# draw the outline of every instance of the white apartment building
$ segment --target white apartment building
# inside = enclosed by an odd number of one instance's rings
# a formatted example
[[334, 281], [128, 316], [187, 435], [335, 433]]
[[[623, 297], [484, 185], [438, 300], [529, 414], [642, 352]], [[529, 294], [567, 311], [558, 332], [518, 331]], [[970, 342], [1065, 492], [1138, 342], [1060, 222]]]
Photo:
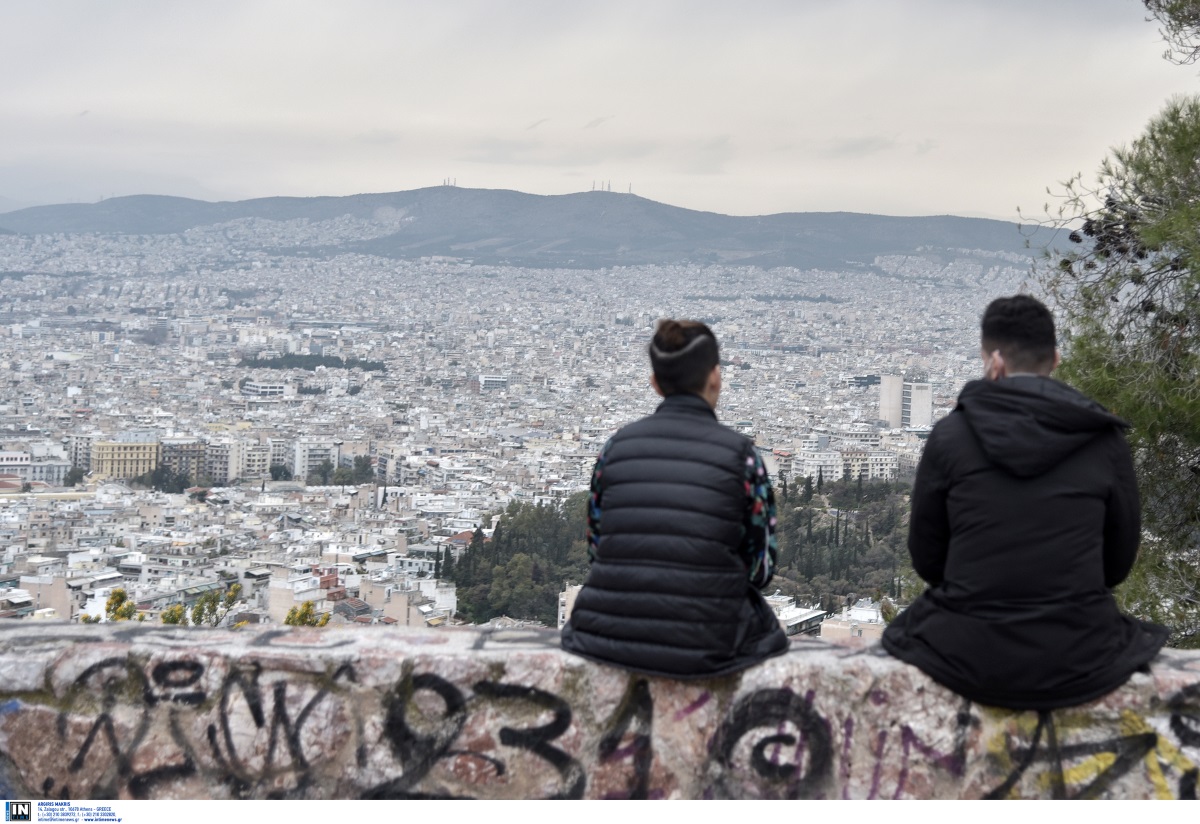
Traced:
[[886, 421], [891, 428], [926, 428], [932, 425], [932, 384], [925, 382], [911, 382], [898, 375], [881, 375], [879, 418]]
[[815, 483], [818, 478], [828, 481], [841, 480], [844, 476], [845, 469], [842, 454], [836, 451], [820, 451], [803, 449], [793, 457], [793, 466], [797, 475], [803, 477], [812, 477]]
[[75, 432], [67, 436], [67, 458], [73, 467], [78, 467], [86, 472], [90, 472], [92, 446], [99, 434], [95, 432]]
[[893, 481], [898, 477], [900, 469], [900, 460], [898, 454], [880, 450], [868, 452], [867, 479], [874, 480]]
[[327, 460], [335, 467], [339, 466], [341, 441], [329, 438], [300, 438], [295, 442], [292, 458], [291, 469], [295, 478], [302, 480], [315, 471]]
[[901, 418], [902, 426], [913, 428], [926, 428], [932, 426], [932, 385], [928, 383], [910, 383], [906, 382], [903, 387], [902, 398], [902, 411]]
[[249, 380], [241, 385], [241, 393], [246, 396], [265, 397], [279, 397], [296, 396], [295, 386], [281, 382], [272, 382]]
[[0, 474], [17, 475], [24, 481], [30, 481], [32, 457], [29, 453], [22, 451], [0, 451]]
[[901, 375], [881, 375], [880, 390], [879, 419], [885, 421], [891, 428], [900, 428], [902, 424], [902, 400], [904, 380]]
[[862, 426], [862, 427], [846, 430], [835, 430], [832, 434], [832, 438], [842, 445], [852, 448], [867, 449], [878, 449], [882, 443], [882, 432], [870, 427]]
[[877, 480], [886, 481], [895, 480], [899, 471], [899, 457], [893, 453], [881, 450], [843, 450], [841, 453], [843, 461], [844, 477], [848, 480]]
[[242, 469], [239, 477], [250, 479], [255, 478], [263, 478], [269, 476], [271, 461], [271, 450], [269, 445], [263, 444], [251, 444], [244, 447]]
[[293, 444], [290, 440], [282, 438], [269, 438], [267, 442], [269, 449], [269, 465], [281, 465], [290, 467], [293, 456]]
[[243, 466], [245, 445], [242, 441], [230, 438], [223, 438], [210, 441], [207, 447], [205, 457], [205, 472], [214, 485], [223, 485], [241, 476]]

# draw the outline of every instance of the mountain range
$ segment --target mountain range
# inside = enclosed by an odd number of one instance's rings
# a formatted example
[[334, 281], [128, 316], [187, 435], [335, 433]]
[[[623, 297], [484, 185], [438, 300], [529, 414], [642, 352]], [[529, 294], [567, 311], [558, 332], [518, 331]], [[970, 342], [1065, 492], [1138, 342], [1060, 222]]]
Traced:
[[119, 197], [95, 203], [38, 206], [0, 214], [0, 230], [22, 234], [75, 233], [130, 234], [170, 234], [247, 219], [320, 223], [350, 216], [375, 227], [372, 232], [343, 232], [321, 247], [306, 249], [305, 254], [361, 253], [403, 259], [445, 255], [481, 263], [582, 268], [686, 262], [812, 268], [868, 267], [880, 255], [962, 256], [971, 252], [1035, 255], [1054, 238], [1048, 230], [1013, 222], [952, 216], [900, 217], [842, 212], [785, 213], [760, 216], [732, 216], [671, 206], [631, 194], [597, 191], [548, 196], [517, 192], [441, 186], [400, 192], [312, 198], [276, 197], [220, 202], [150, 195]]

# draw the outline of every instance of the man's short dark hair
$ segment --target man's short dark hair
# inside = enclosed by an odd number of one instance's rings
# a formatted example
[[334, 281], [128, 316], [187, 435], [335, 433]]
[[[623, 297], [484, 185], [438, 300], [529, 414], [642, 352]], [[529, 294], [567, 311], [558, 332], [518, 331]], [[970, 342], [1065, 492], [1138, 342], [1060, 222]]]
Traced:
[[1048, 374], [1053, 369], [1057, 344], [1053, 317], [1045, 305], [1029, 295], [1019, 294], [994, 300], [987, 306], [981, 321], [981, 341], [984, 352], [1000, 351], [1010, 371]]
[[714, 334], [706, 324], [698, 321], [665, 319], [658, 322], [656, 332], [649, 345], [649, 354], [656, 382], [664, 395], [671, 395], [679, 393], [699, 393], [703, 391], [713, 368], [719, 364], [719, 348]]

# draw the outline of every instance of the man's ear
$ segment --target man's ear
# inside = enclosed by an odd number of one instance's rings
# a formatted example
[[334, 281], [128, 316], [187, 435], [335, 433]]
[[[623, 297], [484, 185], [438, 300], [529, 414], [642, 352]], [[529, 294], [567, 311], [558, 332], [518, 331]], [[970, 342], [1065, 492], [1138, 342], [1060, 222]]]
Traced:
[[1054, 357], [1053, 364], [1051, 368], [1051, 372], [1058, 368], [1061, 363], [1061, 355], [1060, 351], [1056, 347]]
[[999, 349], [992, 351], [988, 372], [988, 378], [991, 380], [997, 380], [1007, 376], [1007, 366], [1003, 356]]
[[650, 384], [657, 394], [661, 397], [666, 397], [657, 380], [655, 375], [652, 373], [650, 377]]

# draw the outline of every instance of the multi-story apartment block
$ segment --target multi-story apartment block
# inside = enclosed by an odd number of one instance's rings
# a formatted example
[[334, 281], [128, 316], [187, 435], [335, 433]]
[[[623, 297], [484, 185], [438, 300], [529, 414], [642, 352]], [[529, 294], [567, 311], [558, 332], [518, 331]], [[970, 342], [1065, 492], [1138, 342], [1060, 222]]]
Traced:
[[31, 446], [32, 458], [29, 482], [43, 482], [50, 485], [61, 485], [70, 469], [71, 465], [60, 446], [48, 450], [45, 445], [35, 445]]
[[384, 443], [377, 445], [375, 452], [375, 464], [377, 475], [381, 480], [388, 481], [399, 480], [399, 471], [410, 451], [410, 447], [394, 443]]
[[882, 450], [842, 450], [842, 455], [845, 480], [895, 480], [899, 471], [899, 457], [894, 453]]
[[161, 448], [156, 433], [129, 432], [119, 434], [116, 440], [108, 441], [97, 441], [93, 443], [90, 464], [92, 476], [101, 479], [129, 480], [154, 471], [160, 462]]
[[161, 462], [177, 474], [185, 474], [195, 482], [205, 473], [206, 469], [205, 461], [206, 457], [207, 445], [203, 440], [195, 437], [164, 437], [161, 441], [162, 447]]
[[881, 376], [880, 385], [879, 419], [886, 422], [891, 428], [898, 428], [902, 426], [901, 420], [902, 414], [902, 398], [904, 381], [901, 375], [886, 374]]
[[89, 472], [91, 468], [91, 452], [93, 443], [100, 436], [95, 432], [74, 432], [67, 436], [66, 446], [67, 450], [67, 458], [73, 467], [81, 468], [84, 472]]
[[902, 394], [902, 407], [901, 422], [904, 427], [923, 428], [932, 426], [932, 385], [928, 383], [915, 383], [905, 382]]
[[900, 466], [899, 456], [894, 453], [880, 450], [868, 452], [867, 479], [892, 481], [898, 477]]
[[311, 473], [317, 470], [325, 461], [329, 461], [335, 468], [339, 465], [340, 455], [340, 440], [321, 438], [300, 438], [295, 443], [291, 468], [294, 476], [298, 479], [304, 479]]
[[853, 449], [845, 449], [841, 451], [843, 472], [841, 477], [847, 480], [867, 479], [869, 474], [869, 456], [866, 451]]
[[245, 446], [243, 453], [243, 461], [240, 476], [245, 479], [265, 478], [270, 475], [271, 455], [270, 445], [265, 444], [254, 444]]
[[218, 485], [226, 484], [240, 476], [244, 465], [244, 450], [246, 445], [241, 440], [230, 438], [221, 438], [208, 442], [205, 457], [205, 474], [212, 483]]
[[796, 470], [796, 474], [802, 477], [809, 477], [826, 481], [839, 480], [843, 478], [845, 470], [842, 454], [835, 451], [802, 450], [794, 456], [793, 465]]
[[0, 451], [0, 474], [15, 475], [28, 482], [31, 468], [32, 456], [26, 451]]
[[248, 380], [241, 385], [240, 391], [243, 395], [261, 397], [277, 397], [292, 396], [296, 395], [295, 386], [282, 382], [272, 382]]
[[882, 432], [871, 427], [859, 426], [859, 427], [846, 430], [835, 430], [831, 436], [844, 446], [862, 449], [878, 449], [882, 442]]
[[880, 395], [879, 418], [887, 422], [893, 428], [907, 427], [916, 428], [924, 428], [932, 425], [932, 384], [925, 382], [914, 382], [905, 380], [901, 375], [882, 375], [880, 386]]
[[287, 439], [281, 438], [269, 438], [267, 442], [269, 449], [269, 465], [282, 465], [291, 468], [293, 457], [293, 442]]

